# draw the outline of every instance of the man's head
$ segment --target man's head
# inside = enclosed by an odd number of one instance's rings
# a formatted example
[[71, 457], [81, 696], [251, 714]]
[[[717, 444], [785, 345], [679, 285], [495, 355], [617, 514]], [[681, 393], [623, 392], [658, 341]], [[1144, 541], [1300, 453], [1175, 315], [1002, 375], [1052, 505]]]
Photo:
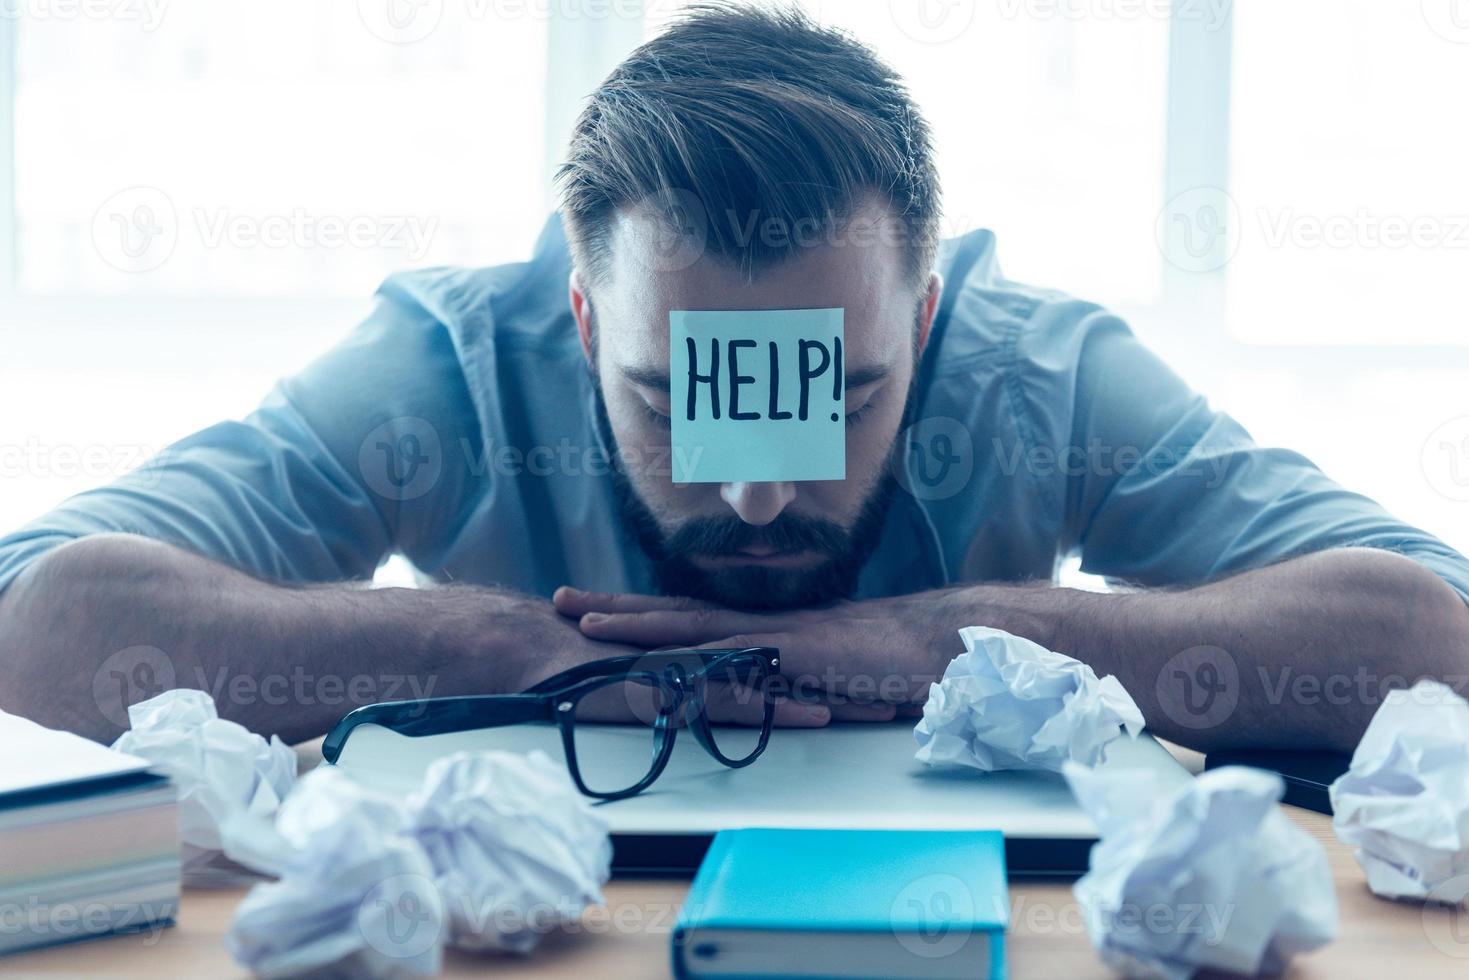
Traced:
[[867, 49], [840, 32], [819, 27], [795, 10], [715, 4], [697, 6], [664, 33], [637, 50], [604, 81], [577, 122], [561, 179], [564, 217], [575, 262], [570, 301], [600, 394], [601, 421], [626, 458], [666, 459], [669, 440], [669, 311], [840, 308], [844, 309], [847, 425], [846, 480], [791, 483], [672, 484], [669, 468], [631, 467], [618, 482], [626, 516], [654, 561], [665, 589], [753, 609], [809, 605], [848, 595], [873, 547], [893, 486], [887, 461], [906, 409], [940, 287], [932, 268], [940, 206], [928, 130], [898, 78]]

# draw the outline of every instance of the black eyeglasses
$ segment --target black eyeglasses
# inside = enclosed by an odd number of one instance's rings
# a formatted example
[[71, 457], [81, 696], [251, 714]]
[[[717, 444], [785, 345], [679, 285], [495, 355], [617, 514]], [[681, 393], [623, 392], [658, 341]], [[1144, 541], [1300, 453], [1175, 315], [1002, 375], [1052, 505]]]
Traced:
[[[413, 737], [536, 722], [553, 723], [559, 727], [568, 770], [581, 793], [610, 801], [642, 792], [657, 779], [668, 763], [680, 723], [688, 726], [702, 747], [719, 762], [734, 769], [749, 765], [766, 749], [772, 727], [775, 704], [772, 682], [779, 674], [778, 650], [766, 646], [736, 649], [663, 651], [615, 657], [586, 663], [552, 676], [520, 694], [461, 696], [387, 702], [365, 706], [349, 712], [333, 728], [321, 746], [326, 762], [335, 763], [353, 729], [370, 723]], [[762, 713], [760, 725], [712, 727], [706, 714], [712, 684], [723, 688], [715, 696], [758, 697]], [[648, 726], [585, 728], [605, 718], [608, 707], [627, 707]], [[644, 752], [652, 730], [650, 755]]]

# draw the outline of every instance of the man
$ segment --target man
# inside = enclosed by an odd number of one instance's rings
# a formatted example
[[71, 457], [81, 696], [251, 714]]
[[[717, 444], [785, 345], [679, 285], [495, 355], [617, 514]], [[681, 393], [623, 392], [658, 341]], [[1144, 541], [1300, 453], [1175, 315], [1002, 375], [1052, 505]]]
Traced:
[[[316, 735], [357, 702], [420, 694], [515, 691], [576, 662], [669, 645], [774, 645], [794, 685], [776, 720], [791, 726], [911, 715], [959, 648], [957, 628], [999, 626], [1120, 677], [1157, 733], [1196, 746], [1271, 744], [1350, 750], [1387, 688], [1426, 674], [1458, 685], [1469, 662], [1469, 564], [1447, 546], [1333, 484], [1298, 454], [1257, 447], [1096, 307], [1003, 280], [987, 232], [938, 245], [939, 193], [926, 126], [897, 78], [866, 49], [795, 14], [718, 5], [700, 8], [629, 57], [590, 98], [560, 176], [565, 200], [528, 263], [486, 270], [438, 269], [390, 278], [373, 315], [340, 347], [274, 390], [254, 415], [186, 438], [149, 469], [77, 498], [0, 542], [0, 707], [101, 738], [116, 734], [122, 705], [171, 685], [210, 688], [225, 715], [290, 739]], [[676, 485], [670, 476], [670, 311], [842, 309], [845, 315], [846, 480]], [[360, 587], [396, 552], [440, 584], [420, 590]], [[1055, 569], [1078, 553], [1084, 569], [1128, 585], [1107, 595], [1053, 587]], [[724, 721], [748, 721], [746, 706], [732, 704]]]

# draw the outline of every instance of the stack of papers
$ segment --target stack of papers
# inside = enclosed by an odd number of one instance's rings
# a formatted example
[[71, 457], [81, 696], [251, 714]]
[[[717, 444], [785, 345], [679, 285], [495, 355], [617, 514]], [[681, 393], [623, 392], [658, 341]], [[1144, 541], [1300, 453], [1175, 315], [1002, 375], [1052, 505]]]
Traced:
[[113, 932], [155, 929], [172, 922], [178, 908], [180, 877], [176, 795], [171, 782], [148, 769], [148, 763], [73, 734], [48, 729], [20, 717], [0, 712], [0, 907], [7, 915], [0, 927], [0, 953], [67, 942]]

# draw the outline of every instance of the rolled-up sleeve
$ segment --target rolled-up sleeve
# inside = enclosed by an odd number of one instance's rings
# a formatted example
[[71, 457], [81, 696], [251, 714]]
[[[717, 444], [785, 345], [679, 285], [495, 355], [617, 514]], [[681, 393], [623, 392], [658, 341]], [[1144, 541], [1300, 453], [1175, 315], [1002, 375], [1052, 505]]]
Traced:
[[1068, 472], [1065, 519], [1087, 572], [1146, 585], [1188, 584], [1325, 549], [1352, 546], [1389, 550], [1415, 560], [1439, 576], [1469, 602], [1469, 561], [1436, 537], [1396, 519], [1368, 497], [1343, 489], [1298, 452], [1260, 446], [1230, 416], [1216, 411], [1139, 342], [1117, 318], [1098, 312], [1077, 336], [1079, 344], [1069, 452], [1078, 464]]
[[138, 469], [107, 486], [75, 496], [32, 523], [0, 539], [0, 592], [44, 553], [70, 541], [101, 533], [132, 533], [168, 543], [262, 577], [296, 583], [368, 579], [384, 557], [407, 541], [438, 533], [437, 522], [453, 519], [465, 487], [464, 466], [445, 466], [443, 446], [470, 445], [476, 428], [452, 342], [434, 322], [385, 303], [343, 343], [295, 376], [275, 386], [257, 410], [243, 420], [220, 423], [181, 440]]

